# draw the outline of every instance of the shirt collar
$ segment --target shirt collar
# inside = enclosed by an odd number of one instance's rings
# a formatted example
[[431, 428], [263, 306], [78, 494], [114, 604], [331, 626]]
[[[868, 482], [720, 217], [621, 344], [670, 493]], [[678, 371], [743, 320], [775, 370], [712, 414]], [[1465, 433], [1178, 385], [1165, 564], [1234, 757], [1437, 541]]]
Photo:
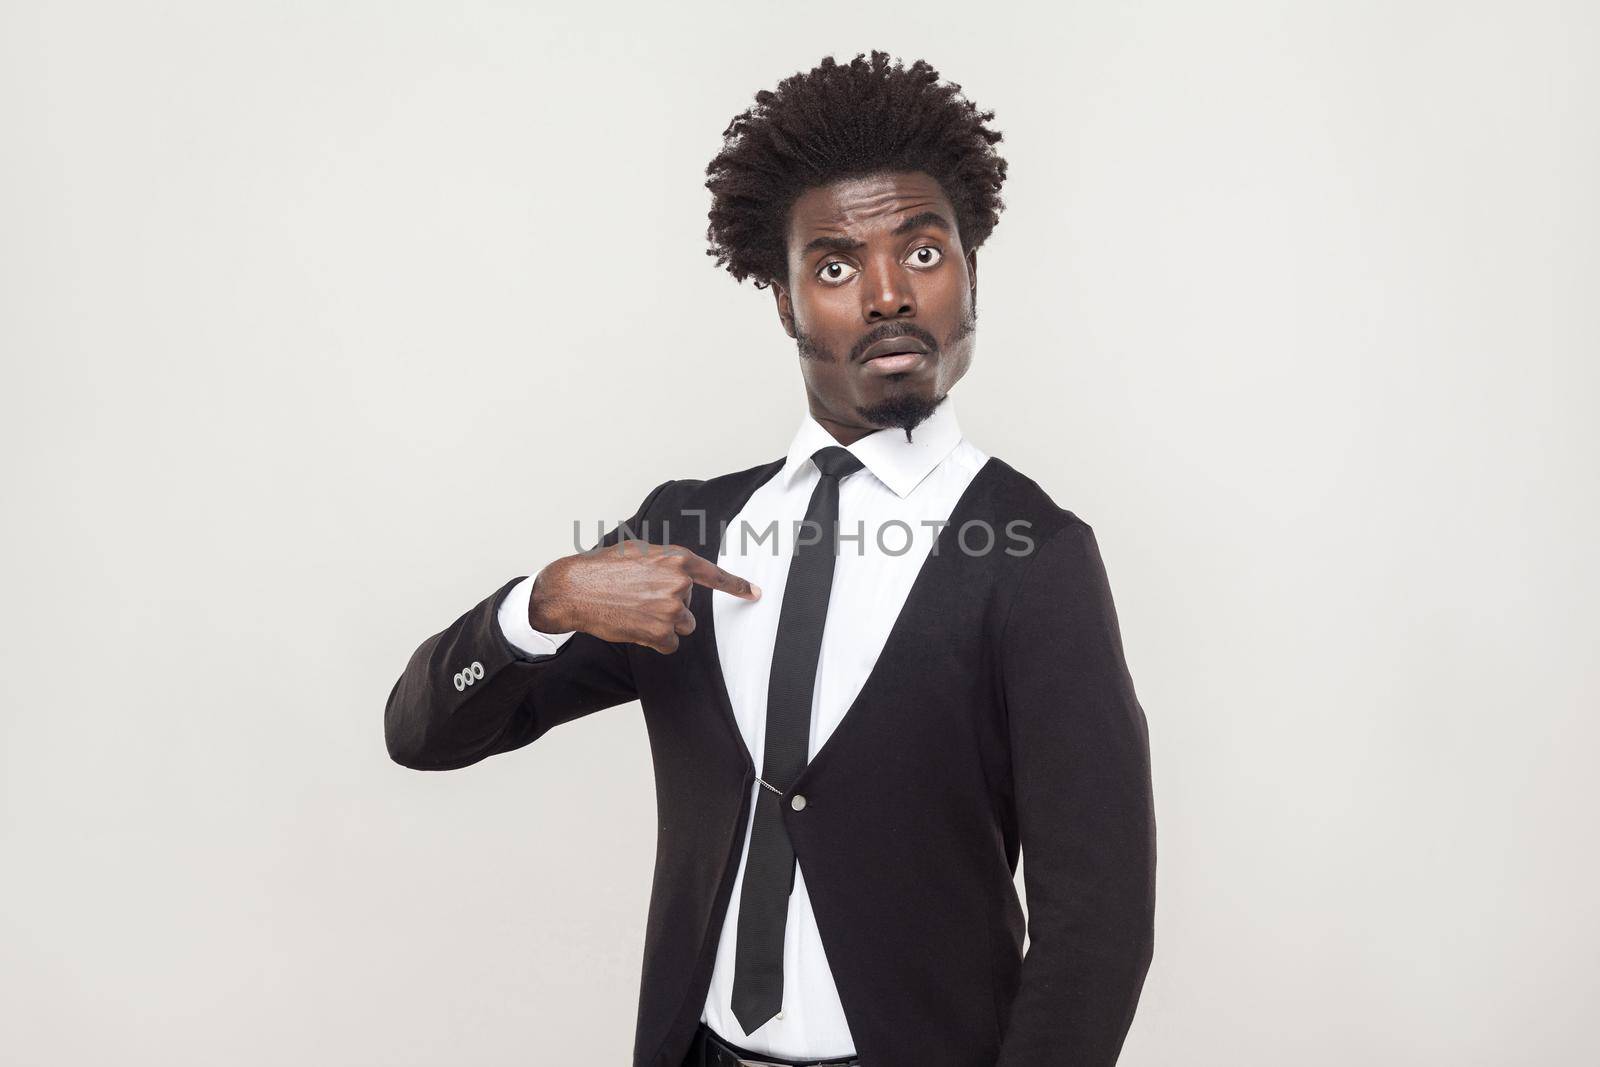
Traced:
[[[845, 447], [878, 479], [901, 498], [908, 496], [922, 481], [963, 440], [951, 398], [948, 394], [931, 415], [912, 430], [910, 443], [903, 428], [891, 427], [876, 431]], [[779, 476], [784, 487], [790, 486], [800, 471], [815, 468], [809, 458], [821, 448], [839, 443], [807, 410], [786, 454], [785, 465]]]

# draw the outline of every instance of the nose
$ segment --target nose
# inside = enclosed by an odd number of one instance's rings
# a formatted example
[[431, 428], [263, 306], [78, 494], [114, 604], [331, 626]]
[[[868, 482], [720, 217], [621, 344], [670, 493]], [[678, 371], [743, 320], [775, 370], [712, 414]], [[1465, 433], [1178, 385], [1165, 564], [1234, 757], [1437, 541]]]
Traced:
[[915, 301], [911, 290], [908, 271], [890, 255], [874, 257], [865, 267], [865, 284], [859, 289], [862, 295], [864, 320], [870, 324], [888, 319], [916, 315]]

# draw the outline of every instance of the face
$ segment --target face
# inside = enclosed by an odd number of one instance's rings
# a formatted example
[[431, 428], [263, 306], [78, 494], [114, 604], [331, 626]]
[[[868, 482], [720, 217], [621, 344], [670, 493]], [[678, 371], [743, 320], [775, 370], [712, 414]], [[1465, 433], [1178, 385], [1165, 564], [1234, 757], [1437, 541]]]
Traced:
[[[806, 190], [791, 208], [787, 229], [788, 284], [772, 283], [781, 323], [797, 344], [811, 414], [843, 444], [892, 425], [909, 431], [932, 412], [969, 367], [975, 340], [976, 250], [965, 252], [956, 229], [956, 214], [937, 181], [921, 171], [857, 177]], [[922, 353], [877, 357], [872, 345], [893, 339], [901, 349], [919, 342]]]

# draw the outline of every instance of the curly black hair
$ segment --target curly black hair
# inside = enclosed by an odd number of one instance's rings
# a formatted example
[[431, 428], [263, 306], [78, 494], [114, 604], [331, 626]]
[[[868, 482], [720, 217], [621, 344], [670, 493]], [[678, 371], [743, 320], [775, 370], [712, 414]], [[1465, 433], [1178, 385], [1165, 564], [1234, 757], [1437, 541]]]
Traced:
[[869, 62], [861, 52], [846, 66], [828, 56], [809, 72], [797, 73], [781, 81], [775, 91], [757, 91], [755, 105], [734, 118], [723, 133], [723, 148], [708, 165], [706, 186], [712, 193], [707, 252], [739, 282], [750, 276], [759, 290], [787, 278], [786, 235], [789, 209], [804, 190], [845, 178], [885, 171], [924, 171], [937, 180], [956, 212], [959, 235], [968, 251], [984, 244], [1005, 205], [999, 194], [1008, 165], [992, 148], [1003, 136], [984, 124], [995, 117], [961, 96], [959, 83], [939, 84], [940, 73], [920, 58], [907, 68], [874, 49]]

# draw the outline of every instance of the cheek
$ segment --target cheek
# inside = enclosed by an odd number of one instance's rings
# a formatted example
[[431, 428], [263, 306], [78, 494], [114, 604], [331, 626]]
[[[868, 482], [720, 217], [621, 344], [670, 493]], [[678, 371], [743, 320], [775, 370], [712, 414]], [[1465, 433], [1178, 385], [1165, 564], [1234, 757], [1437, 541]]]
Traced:
[[859, 300], [855, 285], [825, 286], [821, 285], [809, 286], [805, 295], [808, 311], [824, 325], [829, 322], [837, 322], [842, 316], [846, 318], [858, 308]]
[[802, 329], [819, 342], [836, 349], [851, 344], [862, 329], [859, 305], [848, 293], [838, 290], [808, 294], [803, 307], [796, 305], [796, 319]]
[[967, 293], [970, 287], [969, 279], [963, 264], [957, 263], [948, 270], [937, 272], [936, 289], [940, 299], [955, 315], [959, 315], [964, 307]]

